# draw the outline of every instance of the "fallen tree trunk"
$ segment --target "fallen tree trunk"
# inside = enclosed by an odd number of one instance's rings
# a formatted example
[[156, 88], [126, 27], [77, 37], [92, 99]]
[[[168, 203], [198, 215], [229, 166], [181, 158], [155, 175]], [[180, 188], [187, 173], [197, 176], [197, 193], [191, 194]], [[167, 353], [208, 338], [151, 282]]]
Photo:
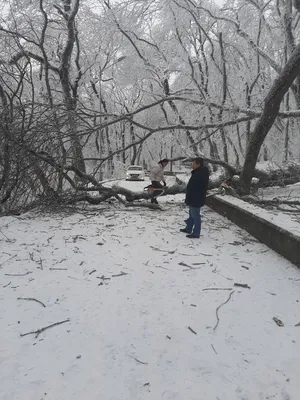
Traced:
[[[136, 192], [131, 191], [118, 185], [115, 185], [111, 188], [105, 188], [99, 184], [99, 186], [90, 187], [85, 189], [80, 187], [81, 191], [79, 193], [73, 192], [61, 197], [61, 202], [65, 204], [74, 204], [77, 202], [86, 202], [93, 205], [97, 205], [105, 201], [115, 198], [120, 202], [125, 205], [132, 205], [133, 201], [144, 200], [148, 200], [149, 196], [146, 191]], [[186, 184], [179, 180], [176, 184], [166, 188], [164, 193], [162, 196], [179, 194], [184, 193], [186, 188]], [[88, 192], [96, 192], [96, 191], [100, 194], [97, 196], [93, 196], [88, 194]], [[159, 208], [155, 205], [149, 204], [149, 208]], [[126, 200], [124, 200], [119, 196], [124, 196]]]
[[[149, 199], [149, 195], [148, 195], [147, 191], [137, 192], [133, 192], [129, 190], [118, 185], [114, 185], [112, 188], [113, 192], [119, 195], [121, 195], [125, 196], [126, 200], [126, 201], [131, 202], [142, 199]], [[186, 188], [186, 184], [180, 180], [176, 180], [176, 184], [171, 186], [164, 189], [164, 194], [161, 196], [180, 194], [180, 193], [184, 193]]]
[[[294, 163], [290, 163], [283, 166], [277, 165], [270, 163], [270, 166], [262, 170], [258, 165], [255, 169], [253, 177], [259, 179], [259, 182], [255, 184], [255, 187], [278, 186], [283, 186], [300, 182], [300, 164]], [[235, 176], [240, 177], [243, 168], [239, 166], [233, 166], [226, 162], [221, 160], [216, 160], [205, 157], [201, 154], [197, 156], [200, 157], [209, 164], [218, 165], [224, 169], [224, 173], [219, 175], [218, 178], [213, 181], [210, 180], [210, 187], [213, 188], [219, 186], [223, 181], [236, 187], [238, 183], [232, 178]], [[169, 160], [170, 162], [181, 161], [184, 163], [191, 163], [195, 157], [184, 157], [182, 156]]]
[[271, 167], [269, 170], [263, 171], [258, 168], [255, 171], [255, 175], [259, 180], [257, 187], [280, 186], [284, 186], [295, 183], [300, 182], [300, 165], [295, 163], [291, 163], [281, 167], [282, 166], [275, 167]]
[[[38, 204], [50, 202], [57, 204], [73, 204], [77, 202], [88, 202], [89, 204], [96, 205], [113, 198], [117, 199], [121, 203], [126, 205], [132, 204], [134, 201], [150, 199], [148, 193], [144, 191], [138, 192], [133, 192], [120, 186], [116, 185], [111, 188], [106, 187], [93, 176], [82, 171], [73, 165], [61, 165], [54, 160], [53, 157], [45, 152], [37, 152], [23, 145], [22, 149], [34, 156], [42, 162], [46, 162], [53, 167], [53, 169], [63, 174], [64, 179], [70, 184], [72, 190], [67, 193], [59, 194], [55, 192], [55, 200], [45, 196], [37, 201]], [[263, 186], [268, 183], [273, 185], [277, 184], [294, 183], [300, 181], [300, 165], [296, 164], [292, 164], [282, 168], [278, 167], [276, 170], [273, 165], [271, 171], [256, 169], [255, 174], [260, 180], [259, 186]], [[202, 157], [209, 163], [218, 165], [223, 168], [223, 173], [212, 175], [209, 184], [209, 189], [218, 188], [222, 183], [226, 183], [234, 189], [235, 188], [234, 175], [236, 181], [241, 171], [241, 167], [234, 167], [227, 163], [221, 160], [216, 160], [204, 157], [200, 153], [199, 157]], [[186, 183], [177, 176], [175, 185], [165, 188], [165, 195], [174, 195], [185, 192], [186, 187]], [[81, 181], [88, 182], [93, 186], [89, 187], [86, 185], [79, 186], [68, 174], [70, 171], [81, 179]], [[188, 162], [192, 160], [185, 157], [179, 157], [169, 161], [180, 161]], [[98, 196], [89, 195], [88, 192], [98, 192]], [[25, 208], [20, 207], [20, 213]]]

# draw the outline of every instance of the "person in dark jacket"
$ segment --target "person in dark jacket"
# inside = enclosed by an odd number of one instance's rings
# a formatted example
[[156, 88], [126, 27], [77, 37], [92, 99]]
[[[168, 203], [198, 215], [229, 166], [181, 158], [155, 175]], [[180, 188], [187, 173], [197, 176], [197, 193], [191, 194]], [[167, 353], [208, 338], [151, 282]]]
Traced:
[[186, 228], [180, 230], [180, 231], [188, 234], [187, 237], [190, 238], [199, 238], [201, 230], [201, 223], [200, 208], [205, 205], [206, 194], [208, 186], [209, 180], [209, 169], [205, 166], [202, 158], [195, 158], [192, 163], [192, 169], [191, 177], [187, 185], [185, 202], [189, 207], [189, 217], [186, 221]]

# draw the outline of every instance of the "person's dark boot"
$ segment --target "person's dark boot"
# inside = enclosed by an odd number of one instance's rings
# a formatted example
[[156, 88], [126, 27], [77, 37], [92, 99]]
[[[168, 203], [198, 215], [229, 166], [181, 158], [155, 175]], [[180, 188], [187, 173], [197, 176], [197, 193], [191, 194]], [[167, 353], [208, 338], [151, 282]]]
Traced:
[[189, 234], [185, 237], [189, 238], [193, 238], [192, 239], [201, 237], [197, 235], [196, 235], [193, 233]]
[[191, 234], [192, 233], [185, 228], [182, 229], [180, 229], [180, 232]]

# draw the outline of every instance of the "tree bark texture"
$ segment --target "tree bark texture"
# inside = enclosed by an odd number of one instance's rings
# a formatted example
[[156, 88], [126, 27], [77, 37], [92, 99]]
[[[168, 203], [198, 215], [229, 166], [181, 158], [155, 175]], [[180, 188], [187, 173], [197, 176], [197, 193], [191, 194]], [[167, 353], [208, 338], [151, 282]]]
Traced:
[[299, 73], [300, 63], [300, 43], [295, 49], [287, 63], [278, 77], [274, 82], [265, 99], [263, 111], [255, 126], [247, 147], [244, 164], [240, 178], [240, 190], [245, 193], [250, 193], [251, 181], [254, 174], [256, 164], [261, 147], [279, 112], [280, 106], [284, 96], [293, 83], [293, 82]]

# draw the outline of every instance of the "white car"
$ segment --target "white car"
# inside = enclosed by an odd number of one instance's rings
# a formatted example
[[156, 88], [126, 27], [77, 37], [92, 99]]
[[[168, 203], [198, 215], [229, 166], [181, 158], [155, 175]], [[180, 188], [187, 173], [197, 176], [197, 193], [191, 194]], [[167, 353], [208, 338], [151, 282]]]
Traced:
[[126, 180], [133, 180], [144, 181], [145, 177], [145, 172], [142, 166], [134, 165], [132, 165], [128, 167], [126, 173]]

